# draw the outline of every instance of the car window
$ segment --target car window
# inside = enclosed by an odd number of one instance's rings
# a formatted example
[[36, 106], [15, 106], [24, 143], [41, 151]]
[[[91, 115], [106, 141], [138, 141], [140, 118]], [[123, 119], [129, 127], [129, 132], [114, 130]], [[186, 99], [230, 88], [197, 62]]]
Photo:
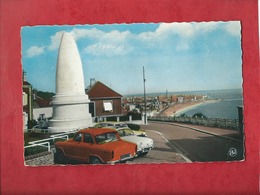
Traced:
[[117, 133], [108, 132], [110, 133], [106, 133], [98, 135], [95, 137], [96, 141], [96, 143], [101, 144], [109, 142], [116, 141], [118, 140], [116, 134]]
[[119, 135], [120, 137], [124, 137], [125, 135], [125, 134], [124, 130], [118, 130]]
[[91, 135], [86, 133], [84, 135], [84, 142], [87, 143], [94, 143]]
[[74, 141], [80, 142], [82, 137], [82, 134], [81, 133], [77, 133], [74, 138]]
[[128, 129], [124, 129], [126, 130], [123, 132], [125, 132], [125, 136], [133, 135], [135, 134], [131, 131], [133, 130]]
[[117, 128], [128, 127], [125, 123], [120, 123], [115, 125]]

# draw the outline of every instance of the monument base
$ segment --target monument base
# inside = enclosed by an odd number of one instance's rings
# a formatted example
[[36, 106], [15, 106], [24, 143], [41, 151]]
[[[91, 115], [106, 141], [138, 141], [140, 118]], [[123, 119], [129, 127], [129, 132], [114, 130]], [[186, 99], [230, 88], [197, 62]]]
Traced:
[[94, 125], [92, 121], [92, 118], [86, 117], [85, 118], [71, 119], [66, 119], [68, 120], [62, 119], [58, 120], [52, 119], [49, 121], [49, 126], [48, 128], [49, 132], [54, 132], [52, 133], [61, 132], [65, 132], [75, 130], [77, 130], [90, 127]]
[[49, 126], [48, 128], [49, 132], [63, 132], [85, 128], [93, 126], [92, 118], [90, 113], [89, 112], [89, 100], [87, 95], [58, 95], [53, 97], [52, 105], [53, 107], [53, 117], [49, 122]]

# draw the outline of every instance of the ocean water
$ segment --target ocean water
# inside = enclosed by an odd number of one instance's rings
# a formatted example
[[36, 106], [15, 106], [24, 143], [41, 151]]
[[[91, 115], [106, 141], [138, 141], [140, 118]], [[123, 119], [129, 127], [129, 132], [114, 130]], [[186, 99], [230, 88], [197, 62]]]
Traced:
[[207, 117], [220, 118], [234, 119], [238, 119], [238, 106], [243, 106], [243, 103], [242, 90], [237, 89], [233, 90], [224, 90], [210, 91], [206, 91], [203, 93], [207, 95], [209, 99], [220, 99], [220, 101], [213, 103], [206, 103], [184, 112], [182, 114], [184, 113], [189, 116], [192, 116], [197, 113], [201, 113]]

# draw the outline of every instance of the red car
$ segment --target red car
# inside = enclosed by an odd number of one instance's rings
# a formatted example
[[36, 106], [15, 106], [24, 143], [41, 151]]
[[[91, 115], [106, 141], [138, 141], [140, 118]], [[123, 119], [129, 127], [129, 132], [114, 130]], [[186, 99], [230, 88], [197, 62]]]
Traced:
[[55, 144], [54, 163], [68, 163], [68, 160], [81, 161], [79, 162], [94, 164], [112, 164], [124, 162], [131, 159], [135, 158], [137, 150], [137, 145], [126, 141], [121, 140], [119, 135], [116, 130], [112, 129], [100, 128], [96, 128], [92, 129], [86, 129], [80, 130], [75, 134], [74, 138], [66, 141], [56, 142]]

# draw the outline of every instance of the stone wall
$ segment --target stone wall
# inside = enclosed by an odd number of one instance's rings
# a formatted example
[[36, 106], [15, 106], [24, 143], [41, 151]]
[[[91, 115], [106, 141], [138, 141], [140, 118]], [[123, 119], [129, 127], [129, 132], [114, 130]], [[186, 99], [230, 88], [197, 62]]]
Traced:
[[39, 166], [54, 165], [54, 156], [53, 152], [46, 152], [36, 155], [34, 155], [26, 157], [25, 158], [25, 165], [28, 166]]

